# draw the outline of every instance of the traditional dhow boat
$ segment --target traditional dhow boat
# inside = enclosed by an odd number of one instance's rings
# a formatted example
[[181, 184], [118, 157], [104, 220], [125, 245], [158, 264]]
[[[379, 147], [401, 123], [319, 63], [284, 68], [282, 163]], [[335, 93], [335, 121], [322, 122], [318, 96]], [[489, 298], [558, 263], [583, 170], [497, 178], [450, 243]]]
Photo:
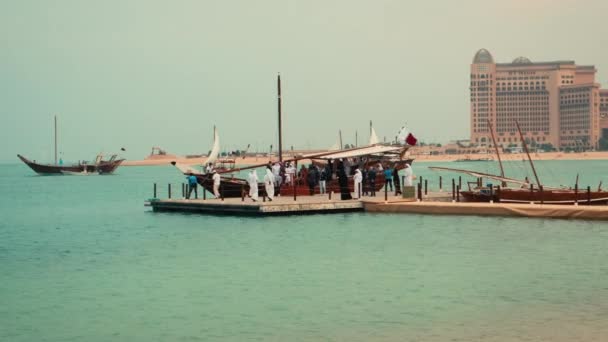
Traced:
[[41, 164], [30, 160], [23, 156], [18, 154], [19, 159], [23, 161], [27, 165], [34, 171], [39, 174], [44, 175], [78, 174], [112, 174], [125, 159], [117, 159], [117, 155], [113, 155], [107, 160], [103, 160], [102, 154], [98, 155], [95, 162], [91, 164], [83, 163], [69, 165], [49, 164]]
[[[501, 171], [501, 175], [494, 175], [475, 171], [441, 167], [428, 167], [434, 170], [454, 172], [467, 174], [477, 178], [477, 182], [468, 182], [468, 190], [460, 191], [460, 194], [466, 202], [488, 202], [523, 203], [546, 204], [582, 204], [595, 205], [600, 204], [604, 205], [608, 204], [608, 191], [602, 191], [601, 184], [595, 192], [588, 188], [583, 190], [578, 188], [578, 178], [574, 188], [556, 188], [544, 186], [540, 181], [533, 162], [529, 154], [528, 149], [519, 125], [517, 121], [515, 122], [525, 151], [536, 181], [536, 186], [528, 180], [521, 180], [505, 177], [502, 162], [498, 148], [496, 144], [491, 123], [488, 121]], [[482, 179], [485, 178], [492, 179], [500, 182], [500, 186], [488, 185], [484, 186]], [[518, 187], [509, 187], [508, 184], [516, 184]]]
[[[54, 164], [41, 164], [30, 160], [22, 155], [18, 154], [18, 158], [31, 168], [35, 172], [42, 175], [60, 175], [64, 174], [68, 175], [75, 174], [81, 175], [98, 174], [112, 174], [125, 159], [118, 159], [116, 154], [112, 155], [107, 161], [103, 159], [103, 154], [98, 154], [94, 163], [91, 164], [83, 162], [77, 164], [65, 165], [62, 162], [58, 163], [57, 156], [57, 118], [55, 115], [54, 120], [54, 154], [55, 160]], [[124, 148], [120, 149], [124, 151]]]
[[[304, 155], [291, 159], [282, 161], [285, 162], [294, 163], [297, 167], [298, 161], [317, 160], [323, 160], [356, 159], [365, 158], [371, 156], [381, 156], [385, 154], [403, 153], [410, 146], [396, 145], [383, 145], [376, 145], [308, 155]], [[218, 171], [221, 176], [219, 191], [222, 197], [229, 198], [241, 197], [245, 194], [249, 194], [249, 185], [247, 180], [227, 174], [258, 168], [262, 168], [267, 166], [271, 163], [266, 163], [223, 171]], [[288, 183], [282, 183], [279, 189], [275, 189], [275, 193], [285, 196], [307, 196], [311, 195], [309, 186], [305, 179], [295, 179]], [[187, 175], [191, 174], [196, 176], [198, 183], [209, 192], [213, 192], [213, 182], [211, 174], [205, 174], [189, 166], [174, 161], [170, 163], [180, 170], [183, 174]], [[368, 183], [361, 191], [370, 191], [379, 192], [385, 183], [384, 174], [378, 171], [373, 190]], [[340, 193], [340, 188], [338, 182], [335, 176], [326, 182], [326, 192]], [[355, 193], [359, 190], [354, 188], [353, 176], [348, 176], [348, 187], [351, 192]], [[258, 191], [260, 196], [265, 195], [265, 186], [263, 182], [258, 182]], [[313, 190], [313, 194], [320, 194], [319, 186], [315, 186]]]

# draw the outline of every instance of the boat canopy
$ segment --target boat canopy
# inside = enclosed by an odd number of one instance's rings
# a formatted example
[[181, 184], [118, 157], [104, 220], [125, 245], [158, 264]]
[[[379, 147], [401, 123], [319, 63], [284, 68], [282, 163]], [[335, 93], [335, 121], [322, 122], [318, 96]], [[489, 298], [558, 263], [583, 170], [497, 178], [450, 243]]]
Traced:
[[350, 158], [366, 156], [373, 155], [383, 155], [390, 154], [399, 155], [404, 153], [408, 148], [407, 146], [403, 146], [385, 145], [378, 144], [374, 145], [368, 146], [339, 151], [335, 153], [323, 154], [322, 155], [316, 154], [310, 154], [302, 156], [300, 159], [331, 159]]

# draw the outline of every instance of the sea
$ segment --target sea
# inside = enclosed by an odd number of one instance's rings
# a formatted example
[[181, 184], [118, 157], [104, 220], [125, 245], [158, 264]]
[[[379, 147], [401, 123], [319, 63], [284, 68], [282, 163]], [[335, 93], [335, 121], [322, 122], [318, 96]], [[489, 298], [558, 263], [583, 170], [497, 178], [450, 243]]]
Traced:
[[[158, 197], [165, 197], [169, 182], [179, 196], [185, 178], [173, 167], [120, 167], [113, 176], [38, 176], [23, 164], [0, 164], [0, 341], [438, 341], [608, 341], [608, 223], [599, 221], [361, 213], [257, 218], [152, 212], [143, 203], [153, 196], [153, 183], [158, 184]], [[602, 180], [608, 189], [608, 160], [594, 161], [541, 161], [536, 164], [542, 183], [574, 187], [578, 173], [579, 187], [597, 188]], [[428, 182], [430, 190], [438, 192], [440, 175], [444, 191], [451, 191], [451, 180], [459, 175], [429, 170], [430, 165], [498, 173], [495, 162], [414, 163], [414, 173]], [[522, 160], [506, 161], [507, 177], [534, 176]]]

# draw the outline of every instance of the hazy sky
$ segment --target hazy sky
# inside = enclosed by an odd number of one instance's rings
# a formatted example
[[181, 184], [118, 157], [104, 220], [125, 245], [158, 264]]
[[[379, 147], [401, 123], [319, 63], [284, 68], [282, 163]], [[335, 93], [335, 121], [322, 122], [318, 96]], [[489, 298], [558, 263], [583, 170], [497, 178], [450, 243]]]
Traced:
[[488, 48], [498, 62], [508, 62], [521, 55], [534, 61], [568, 59], [581, 64], [594, 64], [598, 70], [597, 81], [608, 87], [608, 0], [403, 1], [315, 1], [264, 0], [170, 1], [52, 1], [0, 0], [0, 161], [16, 161], [17, 152], [38, 160], [51, 160], [53, 147], [52, 121], [54, 113], [59, 116], [60, 148], [66, 160], [90, 159], [99, 151], [111, 152], [126, 146], [128, 159], [142, 159], [156, 145], [178, 154], [207, 152], [211, 147], [213, 124], [217, 125], [225, 149], [244, 148], [248, 142], [261, 151], [276, 143], [276, 76], [279, 71], [283, 79], [284, 145], [299, 148], [329, 147], [336, 142], [339, 128], [346, 143], [352, 143], [357, 129], [361, 142], [367, 140], [370, 118], [379, 135], [391, 137], [404, 122], [422, 140], [443, 142], [456, 138], [469, 138], [468, 74], [471, 61], [478, 48]]

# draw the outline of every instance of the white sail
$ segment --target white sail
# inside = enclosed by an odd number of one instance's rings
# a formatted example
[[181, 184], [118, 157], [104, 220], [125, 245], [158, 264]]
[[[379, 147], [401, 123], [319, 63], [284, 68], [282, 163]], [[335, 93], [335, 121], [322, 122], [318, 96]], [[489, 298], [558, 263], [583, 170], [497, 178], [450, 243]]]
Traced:
[[217, 129], [214, 128], [214, 143], [210, 154], [209, 155], [207, 159], [203, 164], [203, 165], [207, 165], [210, 163], [215, 163], [220, 152], [220, 143], [219, 136], [217, 132]]
[[375, 131], [372, 126], [369, 141], [369, 145], [374, 145], [379, 143], [379, 141]]

